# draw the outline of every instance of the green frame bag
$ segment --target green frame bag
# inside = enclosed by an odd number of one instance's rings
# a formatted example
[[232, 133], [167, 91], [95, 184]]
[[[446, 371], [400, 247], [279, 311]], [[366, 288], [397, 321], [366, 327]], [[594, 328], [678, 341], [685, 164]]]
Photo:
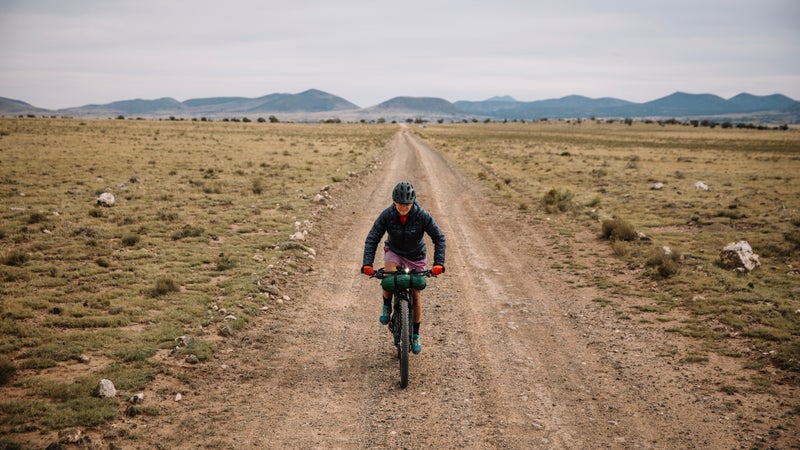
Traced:
[[384, 290], [391, 292], [401, 291], [410, 288], [416, 290], [424, 290], [427, 284], [426, 277], [418, 274], [411, 274], [402, 273], [391, 275], [381, 280], [381, 285]]

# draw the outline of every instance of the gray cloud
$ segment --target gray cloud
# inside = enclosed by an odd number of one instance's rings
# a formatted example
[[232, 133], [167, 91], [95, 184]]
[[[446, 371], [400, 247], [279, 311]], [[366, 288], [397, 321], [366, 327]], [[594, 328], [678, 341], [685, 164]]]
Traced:
[[680, 90], [729, 97], [743, 91], [761, 95], [779, 92], [800, 100], [800, 59], [795, 57], [800, 46], [800, 3], [792, 0], [741, 1], [682, 0], [641, 2], [615, 0], [547, 2], [499, 0], [495, 2], [414, 0], [391, 4], [354, 0], [332, 2], [286, 1], [94, 1], [0, 0], [0, 96], [20, 99], [41, 107], [56, 108], [126, 99], [172, 96], [179, 100], [222, 95], [258, 96], [275, 92], [297, 92], [314, 87], [368, 107], [397, 95], [440, 96], [450, 100], [476, 100], [506, 93], [524, 101], [578, 94], [594, 97], [610, 96], [635, 101], [648, 101]]

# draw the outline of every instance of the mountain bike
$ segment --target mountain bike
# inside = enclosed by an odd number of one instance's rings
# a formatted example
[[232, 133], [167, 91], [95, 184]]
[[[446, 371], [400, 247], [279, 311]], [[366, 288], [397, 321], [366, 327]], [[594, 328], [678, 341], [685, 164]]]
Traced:
[[399, 265], [397, 271], [386, 271], [382, 268], [375, 271], [372, 277], [380, 279], [382, 288], [393, 293], [393, 308], [388, 327], [394, 338], [394, 342], [398, 353], [400, 377], [400, 388], [406, 388], [408, 383], [409, 365], [409, 351], [412, 345], [414, 316], [414, 296], [411, 290], [423, 290], [427, 284], [426, 278], [434, 276], [430, 270], [422, 271], [414, 271]]

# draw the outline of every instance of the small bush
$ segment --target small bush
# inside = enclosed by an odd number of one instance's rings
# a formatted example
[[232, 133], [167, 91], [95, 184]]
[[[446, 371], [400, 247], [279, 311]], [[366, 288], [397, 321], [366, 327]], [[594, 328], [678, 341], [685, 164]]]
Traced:
[[3, 257], [2, 262], [3, 265], [12, 266], [16, 266], [18, 267], [23, 265], [29, 260], [29, 256], [25, 253], [20, 251], [13, 251], [7, 255]]
[[604, 239], [608, 239], [614, 241], [618, 240], [625, 241], [633, 241], [637, 239], [638, 235], [632, 224], [622, 219], [607, 219], [602, 222], [601, 226], [602, 228], [601, 235]]
[[207, 361], [213, 356], [214, 350], [213, 346], [206, 342], [202, 341], [198, 339], [194, 339], [185, 347], [181, 349], [180, 353], [184, 355], [194, 355], [202, 362]]
[[545, 194], [542, 200], [542, 203], [546, 212], [551, 213], [564, 212], [569, 211], [574, 209], [574, 201], [573, 203], [574, 194], [568, 190], [560, 190], [553, 188]]
[[199, 237], [203, 235], [205, 231], [202, 227], [193, 227], [187, 224], [180, 230], [176, 231], [172, 236], [172, 240], [178, 240], [189, 237]]
[[586, 203], [586, 206], [590, 208], [595, 208], [599, 206], [602, 202], [602, 198], [598, 195], [594, 197], [590, 200], [590, 201]]
[[166, 222], [171, 222], [177, 220], [179, 217], [178, 213], [164, 209], [160, 209], [157, 214], [157, 218], [161, 221]]
[[263, 181], [259, 178], [252, 180], [252, 192], [257, 195], [262, 194], [264, 190]]
[[223, 271], [231, 269], [235, 267], [237, 263], [234, 259], [227, 255], [220, 254], [217, 262], [216, 269], [219, 271]]
[[0, 386], [6, 385], [12, 378], [16, 371], [16, 367], [9, 361], [5, 357], [0, 357]]
[[648, 255], [645, 265], [648, 267], [652, 267], [656, 268], [658, 275], [662, 278], [668, 278], [677, 274], [679, 270], [679, 256], [674, 252], [667, 252], [661, 248], [654, 248]]
[[623, 257], [629, 254], [630, 252], [629, 244], [623, 241], [614, 240], [611, 244], [612, 249], [617, 256]]
[[43, 222], [47, 219], [46, 218], [45, 214], [39, 212], [35, 212], [30, 215], [28, 219], [28, 224], [35, 224]]
[[130, 247], [135, 245], [140, 241], [140, 237], [137, 235], [132, 233], [128, 233], [122, 237], [121, 242], [124, 246]]
[[166, 277], [162, 277], [156, 280], [155, 286], [152, 292], [152, 296], [156, 297], [174, 292], [178, 292], [180, 289], [179, 285], [173, 279]]

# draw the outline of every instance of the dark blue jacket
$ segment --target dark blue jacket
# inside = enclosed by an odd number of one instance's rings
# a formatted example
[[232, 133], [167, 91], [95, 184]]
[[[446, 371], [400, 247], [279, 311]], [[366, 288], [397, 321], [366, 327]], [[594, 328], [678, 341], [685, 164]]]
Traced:
[[386, 244], [392, 251], [401, 256], [410, 260], [416, 261], [424, 259], [426, 252], [426, 246], [424, 238], [424, 233], [428, 234], [434, 244], [434, 260], [433, 265], [443, 265], [445, 258], [445, 236], [431, 215], [418, 204], [414, 203], [409, 213], [405, 225], [401, 224], [399, 214], [393, 205], [383, 211], [375, 221], [366, 239], [363, 258], [363, 265], [373, 265], [377, 248], [384, 234], [388, 233]]

